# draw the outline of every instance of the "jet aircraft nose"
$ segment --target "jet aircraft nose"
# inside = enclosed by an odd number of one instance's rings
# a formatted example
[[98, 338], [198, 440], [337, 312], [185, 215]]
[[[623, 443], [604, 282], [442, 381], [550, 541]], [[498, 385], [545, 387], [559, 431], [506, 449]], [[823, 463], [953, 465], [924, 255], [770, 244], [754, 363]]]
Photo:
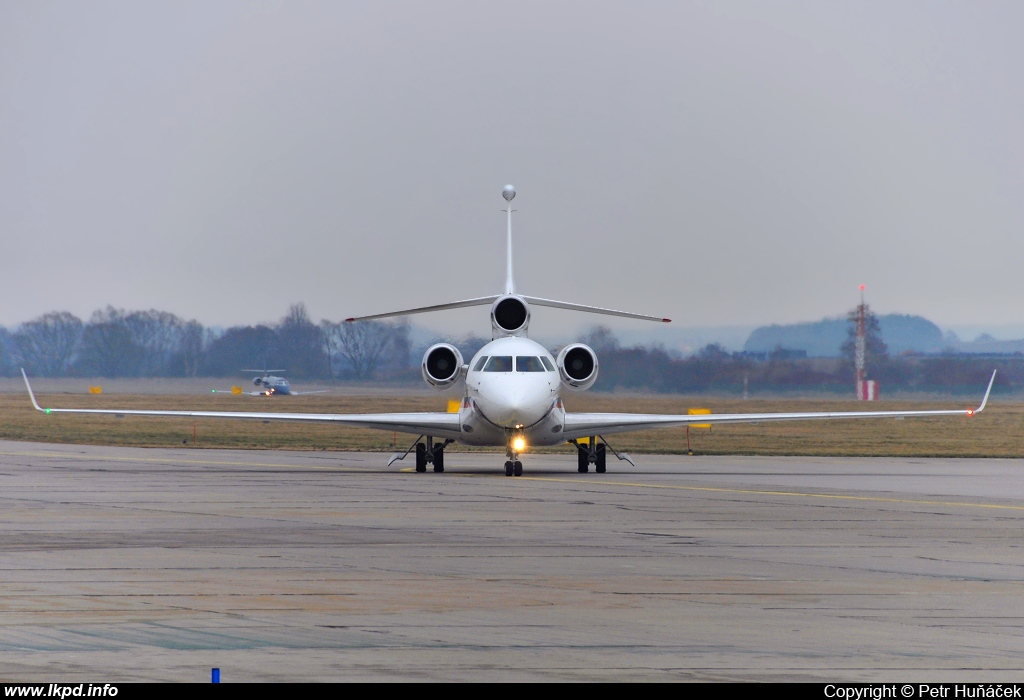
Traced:
[[494, 376], [492, 381], [482, 381], [476, 400], [478, 405], [488, 420], [500, 426], [510, 428], [532, 425], [542, 419], [551, 407], [550, 390], [547, 382], [536, 382], [536, 376], [510, 374], [502, 376]]

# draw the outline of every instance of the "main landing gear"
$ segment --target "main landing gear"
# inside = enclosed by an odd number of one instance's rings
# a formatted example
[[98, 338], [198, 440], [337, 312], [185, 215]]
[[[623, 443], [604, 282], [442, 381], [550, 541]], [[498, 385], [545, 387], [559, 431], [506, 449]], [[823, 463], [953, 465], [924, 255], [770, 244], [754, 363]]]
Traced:
[[587, 473], [589, 470], [589, 465], [594, 464], [596, 473], [606, 473], [606, 457], [607, 447], [604, 442], [597, 443], [596, 437], [590, 437], [588, 444], [580, 444], [579, 442], [573, 441], [577, 448], [578, 464], [578, 473]]
[[433, 471], [437, 473], [444, 472], [444, 448], [453, 441], [448, 439], [443, 443], [439, 445], [435, 445], [431, 436], [426, 436], [426, 443], [421, 442], [417, 442], [415, 446], [416, 459], [415, 468], [416, 472], [421, 473], [426, 472], [428, 464], [433, 464]]

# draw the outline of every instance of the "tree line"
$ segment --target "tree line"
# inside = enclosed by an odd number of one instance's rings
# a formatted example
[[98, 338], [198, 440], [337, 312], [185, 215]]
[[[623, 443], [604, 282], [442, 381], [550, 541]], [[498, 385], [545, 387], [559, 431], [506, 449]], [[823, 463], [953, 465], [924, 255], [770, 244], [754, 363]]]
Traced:
[[[745, 391], [751, 395], [784, 392], [817, 392], [853, 395], [855, 378], [852, 363], [843, 358], [798, 358], [781, 347], [764, 358], [752, 357], [746, 353], [730, 353], [716, 345], [709, 345], [690, 357], [674, 356], [661, 347], [606, 348], [598, 350], [600, 366], [599, 377], [593, 388], [597, 391], [628, 391], [683, 394], [704, 393], [742, 395]], [[875, 364], [867, 377], [878, 381], [883, 395], [899, 392], [927, 392], [976, 395], [980, 397], [994, 369], [998, 369], [994, 392], [1024, 392], [1024, 356], [919, 355], [910, 357], [900, 355]]]
[[277, 324], [233, 327], [223, 330], [205, 327], [196, 320], [185, 320], [172, 313], [157, 310], [131, 311], [109, 307], [95, 311], [86, 322], [67, 311], [50, 312], [11, 329], [0, 329], [0, 373], [14, 377], [22, 366], [34, 376], [159, 377], [232, 376], [242, 369], [286, 369], [294, 379], [371, 379], [385, 370], [408, 374], [410, 346], [408, 323], [369, 322], [350, 324], [311, 320], [303, 304], [295, 304]]
[[[717, 344], [709, 344], [688, 358], [675, 355], [659, 347], [620, 347], [614, 334], [604, 326], [595, 328], [582, 340], [597, 351], [601, 370], [593, 389], [600, 391], [620, 390], [665, 393], [767, 394], [789, 391], [852, 394], [855, 382], [856, 312], [848, 314], [849, 332], [837, 358], [807, 358], [805, 352], [779, 347], [768, 353], [729, 352]], [[878, 381], [883, 393], [906, 392], [931, 392], [949, 394], [979, 394], [987, 384], [993, 370], [998, 370], [994, 392], [1024, 392], [1024, 355], [985, 356], [951, 353], [890, 355], [881, 335], [877, 318], [868, 308], [866, 321], [865, 364], [868, 378]]]
[[[420, 381], [407, 323], [311, 321], [303, 304], [296, 304], [277, 323], [214, 329], [162, 310], [127, 311], [110, 307], [94, 312], [86, 322], [67, 312], [50, 312], [11, 329], [0, 329], [0, 375], [16, 376], [22, 366], [33, 376], [134, 377], [234, 376], [241, 369], [286, 369], [290, 378], [302, 380], [361, 380]], [[687, 358], [657, 346], [621, 347], [614, 333], [606, 327], [595, 327], [581, 339], [597, 351], [600, 369], [594, 391], [620, 390], [665, 393], [776, 393], [780, 391], [852, 393], [854, 378], [853, 361], [855, 320], [851, 315], [850, 334], [839, 358], [806, 358], [805, 354], [779, 347], [767, 354], [732, 353], [713, 343]], [[977, 393], [994, 369], [998, 369], [997, 386], [1000, 391], [1024, 391], [1024, 356], [984, 357], [965, 355], [889, 355], [873, 314], [867, 322], [866, 362], [869, 378], [879, 381], [883, 393], [917, 391]], [[471, 335], [454, 342], [468, 361], [487, 340]]]

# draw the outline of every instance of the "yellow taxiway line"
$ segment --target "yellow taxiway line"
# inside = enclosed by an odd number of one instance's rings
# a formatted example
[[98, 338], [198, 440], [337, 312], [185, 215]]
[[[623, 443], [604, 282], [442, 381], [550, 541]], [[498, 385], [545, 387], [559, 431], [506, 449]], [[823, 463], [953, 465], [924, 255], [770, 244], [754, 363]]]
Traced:
[[[1024, 511], [1024, 505], [989, 504], [966, 501], [948, 501], [929, 499], [915, 499], [772, 490], [761, 489], [657, 484], [601, 479], [589, 479], [583, 483], [579, 478], [527, 476], [514, 477], [516, 482], [533, 481], [592, 486], [639, 488], [644, 489], [760, 496], [771, 496], [857, 502], [975, 508], [1011, 511]], [[201, 459], [179, 459], [148, 457], [120, 457], [48, 452], [0, 451], [0, 456], [30, 457], [122, 462], [145, 462], [149, 463], [282, 468], [316, 470], [347, 473], [367, 473], [368, 469], [351, 467]], [[492, 476], [488, 475], [449, 472], [447, 476], [466, 477]], [[414, 467], [400, 468], [399, 473], [414, 473]], [[495, 476], [502, 475], [496, 471]]]

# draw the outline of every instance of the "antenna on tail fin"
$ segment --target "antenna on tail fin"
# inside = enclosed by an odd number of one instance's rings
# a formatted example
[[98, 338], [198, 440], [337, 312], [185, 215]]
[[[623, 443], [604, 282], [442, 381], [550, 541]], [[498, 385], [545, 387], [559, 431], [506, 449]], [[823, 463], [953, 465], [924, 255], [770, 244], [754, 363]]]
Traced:
[[513, 274], [512, 251], [512, 214], [511, 201], [515, 197], [516, 193], [514, 186], [510, 184], [503, 188], [502, 197], [510, 204], [507, 210], [507, 269], [505, 294], [515, 294], [515, 288]]

